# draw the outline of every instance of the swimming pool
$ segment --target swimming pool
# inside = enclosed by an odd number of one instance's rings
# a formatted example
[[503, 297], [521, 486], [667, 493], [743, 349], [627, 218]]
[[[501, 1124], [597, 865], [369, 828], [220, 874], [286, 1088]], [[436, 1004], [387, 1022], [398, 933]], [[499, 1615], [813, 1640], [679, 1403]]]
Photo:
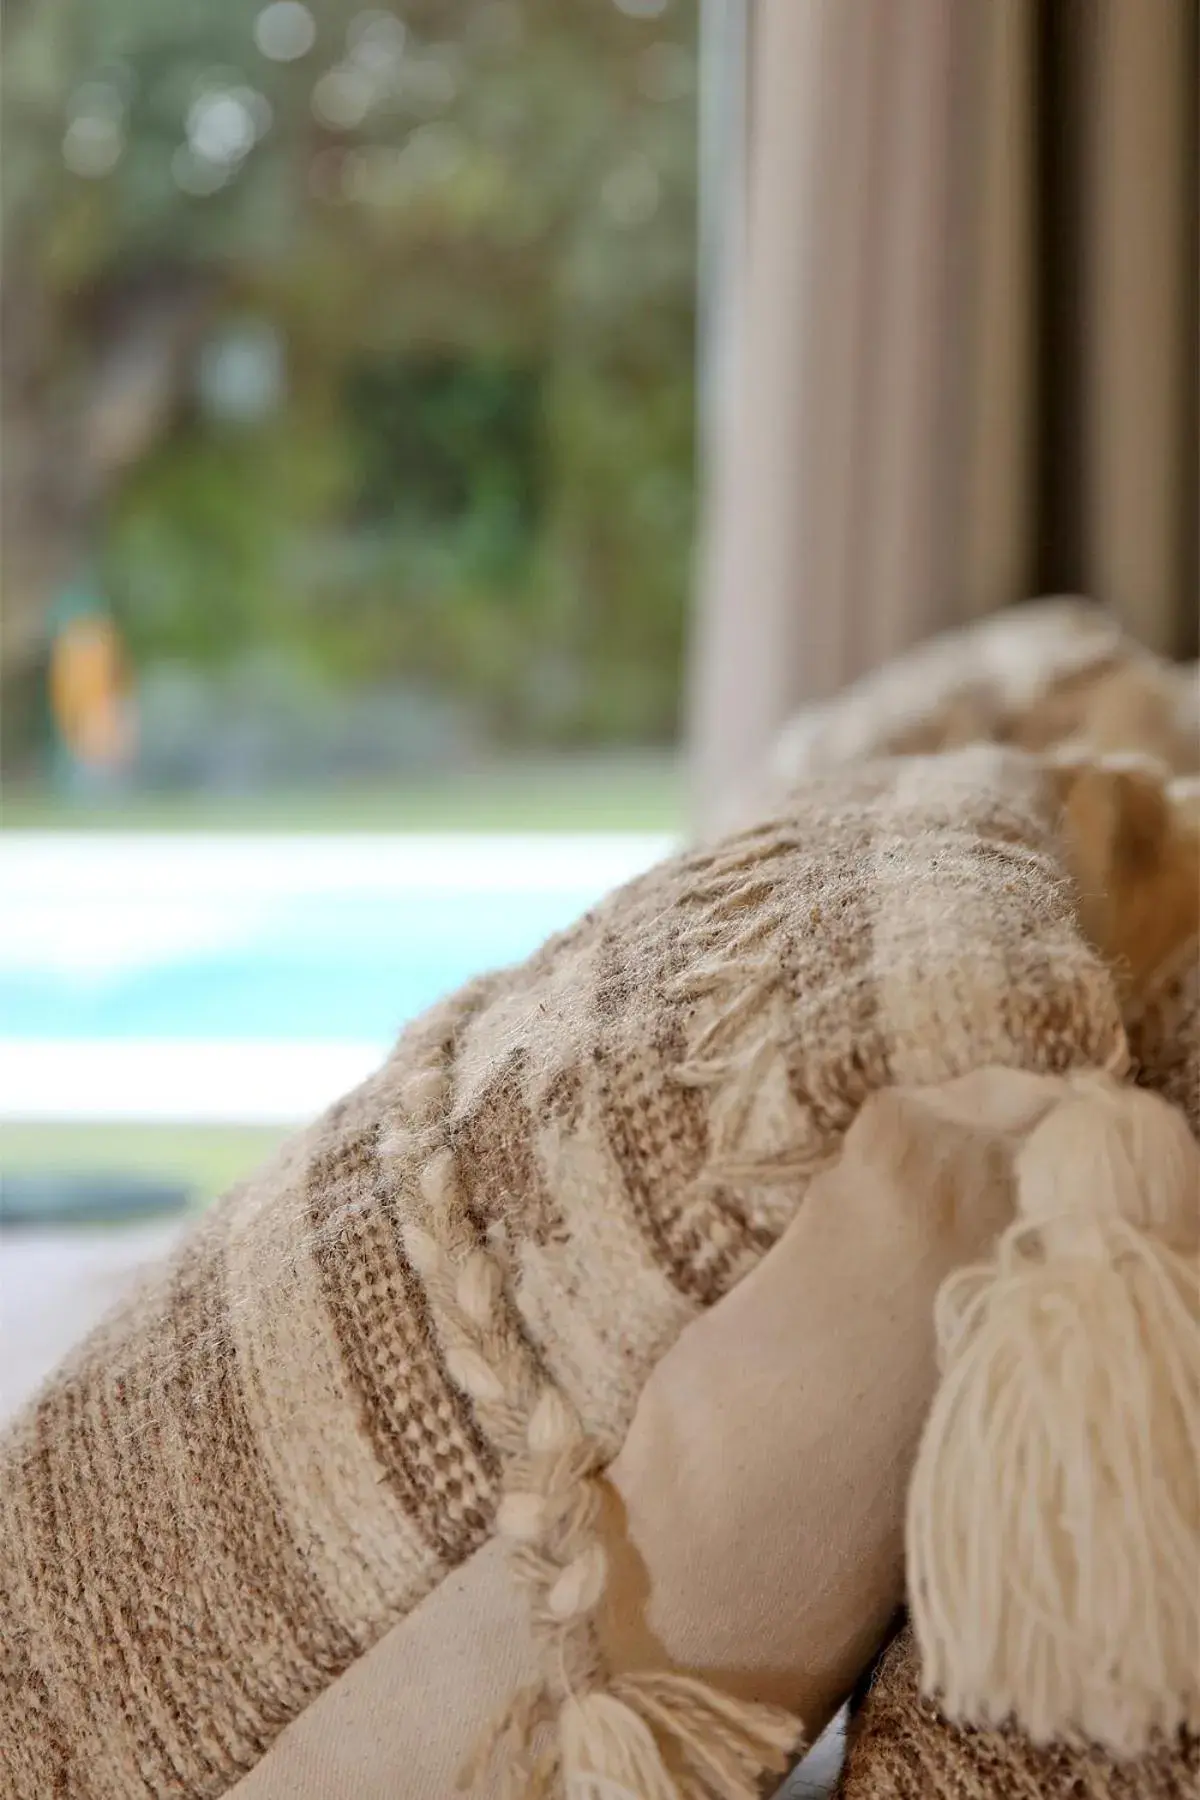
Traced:
[[8, 834], [0, 843], [0, 1117], [286, 1119], [305, 1116], [374, 1064], [406, 1021], [473, 974], [520, 959], [617, 884], [650, 865], [669, 845], [649, 835], [422, 837], [205, 837]]

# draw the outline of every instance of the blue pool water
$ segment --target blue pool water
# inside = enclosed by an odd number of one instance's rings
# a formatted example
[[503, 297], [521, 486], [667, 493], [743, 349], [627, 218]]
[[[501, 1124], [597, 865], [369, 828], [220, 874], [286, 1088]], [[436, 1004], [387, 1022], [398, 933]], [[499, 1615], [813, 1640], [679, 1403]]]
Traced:
[[313, 835], [0, 833], [0, 1120], [292, 1124], [311, 1117], [370, 1073], [406, 1022], [480, 972], [517, 962], [671, 848], [667, 841], [643, 834]]
[[527, 893], [422, 890], [409, 895], [308, 895], [273, 902], [269, 917], [214, 944], [178, 947], [170, 955], [125, 956], [113, 967], [0, 966], [0, 1036], [23, 1040], [270, 1039], [389, 1041], [407, 1020], [473, 975], [524, 958], [549, 934], [570, 924], [598, 898], [593, 886]]

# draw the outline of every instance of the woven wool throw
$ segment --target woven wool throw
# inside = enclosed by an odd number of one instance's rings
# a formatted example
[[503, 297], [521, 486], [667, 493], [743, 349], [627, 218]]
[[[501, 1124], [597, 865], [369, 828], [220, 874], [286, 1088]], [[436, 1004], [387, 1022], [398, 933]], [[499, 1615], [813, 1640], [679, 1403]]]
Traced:
[[[1048, 771], [1024, 755], [987, 748], [840, 773], [812, 783], [781, 816], [712, 848], [679, 856], [616, 894], [519, 968], [472, 984], [409, 1028], [386, 1067], [209, 1214], [181, 1251], [87, 1340], [0, 1440], [0, 1765], [17, 1800], [59, 1793], [83, 1800], [223, 1795], [298, 1712], [490, 1535], [508, 1538], [545, 1650], [545, 1679], [519, 1696], [499, 1731], [512, 1794], [554, 1793], [565, 1764], [590, 1794], [588, 1769], [623, 1768], [633, 1791], [671, 1792], [657, 1746], [663, 1738], [717, 1742], [731, 1775], [714, 1793], [750, 1792], [748, 1768], [784, 1760], [795, 1726], [764, 1708], [731, 1708], [680, 1676], [609, 1693], [593, 1624], [605, 1583], [596, 1474], [618, 1449], [648, 1374], [688, 1321], [730, 1289], [777, 1238], [870, 1092], [891, 1083], [930, 1084], [992, 1063], [1046, 1073], [1123, 1064], [1126, 1044], [1110, 977], [1077, 932], [1057, 844], [1058, 788]], [[567, 1694], [549, 1749], [532, 1748]]]
[[1096, 1746], [1077, 1747], [1062, 1743], [1039, 1747], [1014, 1728], [980, 1730], [950, 1726], [920, 1691], [919, 1657], [910, 1631], [906, 1626], [883, 1654], [851, 1722], [837, 1800], [1194, 1800], [1200, 1789], [1200, 1737], [1183, 1731], [1134, 1760], [1120, 1759]]
[[[1040, 1746], [1011, 1724], [1003, 1729], [974, 1729], [952, 1726], [920, 1691], [920, 1661], [911, 1630], [906, 1625], [881, 1657], [853, 1719], [837, 1800], [1026, 1800], [1192, 1800], [1200, 1790], [1200, 1724], [1156, 1740], [1140, 1757], [1119, 1757], [1094, 1744], [1082, 1747], [1063, 1742]], [[1141, 1083], [1179, 1108], [1200, 1140], [1200, 939], [1193, 933], [1145, 993], [1134, 998], [1127, 1013], [1129, 1040]], [[1195, 1612], [1200, 1616], [1200, 1593], [1190, 1596]], [[1192, 795], [1183, 803], [1191, 816]]]
[[[932, 1308], [945, 1276], [986, 1251], [1012, 1216], [1012, 1166], [1020, 1144], [1051, 1104], [1060, 1079], [993, 1067], [926, 1090], [886, 1088], [864, 1102], [833, 1164], [816, 1176], [779, 1241], [732, 1291], [690, 1323], [649, 1374], [621, 1449], [604, 1474], [612, 1502], [607, 1591], [596, 1623], [612, 1675], [671, 1669], [718, 1681], [722, 1694], [781, 1706], [802, 1720], [811, 1743], [874, 1655], [903, 1596], [903, 1502], [912, 1457], [936, 1382]], [[483, 1546], [296, 1719], [233, 1792], [236, 1800], [396, 1800], [399, 1769], [408, 1800], [448, 1796], [486, 1718], [539, 1672], [533, 1626], [499, 1538]], [[484, 1778], [478, 1800], [492, 1800], [499, 1784]]]
[[1090, 763], [1054, 756], [1063, 795], [1063, 841], [1078, 893], [1081, 925], [1111, 963], [1125, 1009], [1140, 1087], [1075, 1079], [1023, 1149], [1016, 1163], [1017, 1213], [987, 1261], [951, 1274], [939, 1294], [936, 1319], [942, 1374], [909, 1487], [906, 1549], [909, 1602], [926, 1688], [959, 1723], [989, 1725], [1015, 1719], [1034, 1742], [1087, 1741], [1124, 1756], [1138, 1756], [1158, 1737], [1200, 1717], [1200, 1150], [1190, 1130], [1184, 1045], [1194, 1020], [1200, 916], [1200, 827], [1189, 782], [1165, 783], [1160, 770], [1123, 757]]
[[776, 749], [772, 776], [785, 787], [818, 771], [884, 754], [926, 754], [975, 742], [1004, 742], [1038, 752], [1062, 745], [1085, 745], [1097, 752], [1137, 751], [1154, 757], [1170, 769], [1184, 774], [1200, 768], [1200, 668], [1170, 664], [1124, 635], [1113, 617], [1091, 602], [1066, 599], [1020, 605], [928, 641], [868, 675], [829, 702], [804, 708], [784, 729]]

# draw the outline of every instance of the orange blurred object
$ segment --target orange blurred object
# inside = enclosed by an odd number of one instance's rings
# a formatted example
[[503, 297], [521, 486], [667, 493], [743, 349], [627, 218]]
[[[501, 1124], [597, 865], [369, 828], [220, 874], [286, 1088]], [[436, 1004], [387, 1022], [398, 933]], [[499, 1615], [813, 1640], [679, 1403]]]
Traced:
[[127, 766], [133, 754], [135, 739], [127, 670], [119, 635], [112, 621], [99, 614], [78, 615], [64, 623], [52, 646], [49, 676], [49, 700], [54, 721], [67, 752], [82, 765], [97, 770], [115, 771]]

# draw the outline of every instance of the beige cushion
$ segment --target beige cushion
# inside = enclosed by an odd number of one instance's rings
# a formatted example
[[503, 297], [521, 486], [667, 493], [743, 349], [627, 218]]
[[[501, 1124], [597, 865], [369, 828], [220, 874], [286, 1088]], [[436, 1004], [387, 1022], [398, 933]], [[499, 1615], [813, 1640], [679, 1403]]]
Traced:
[[[906, 1627], [882, 1658], [853, 1724], [838, 1800], [990, 1800], [993, 1795], [1037, 1796], [1039, 1800], [1193, 1800], [1200, 1791], [1200, 1736], [1185, 1734], [1132, 1761], [1118, 1761], [1098, 1748], [1036, 1747], [1017, 1731], [963, 1731], [946, 1722], [919, 1692], [919, 1657], [910, 1631]], [[1150, 989], [1132, 1000], [1129, 1035], [1141, 1082], [1180, 1107], [1200, 1139], [1200, 942], [1193, 933]], [[1190, 819], [1190, 797], [1182, 797], [1184, 814]]]
[[1005, 742], [1039, 752], [1065, 744], [1081, 744], [1096, 752], [1142, 752], [1183, 774], [1200, 768], [1200, 683], [1197, 668], [1169, 664], [1125, 637], [1113, 617], [1087, 601], [1058, 599], [1017, 606], [934, 638], [867, 675], [832, 700], [803, 710], [782, 731], [771, 776], [784, 787], [821, 771], [886, 754], [926, 754], [977, 742]]
[[[15, 1797], [42, 1796], [49, 1780], [82, 1800], [127, 1800], [171, 1790], [202, 1800], [228, 1792], [300, 1712], [489, 1539], [502, 1488], [527, 1483], [530, 1420], [550, 1418], [575, 1446], [564, 1465], [544, 1453], [535, 1480], [560, 1481], [514, 1567], [540, 1617], [568, 1564], [572, 1654], [584, 1654], [600, 1565], [588, 1544], [589, 1471], [619, 1451], [648, 1377], [687, 1325], [746, 1278], [789, 1225], [866, 1098], [888, 1085], [933, 1083], [995, 1063], [1046, 1073], [1119, 1059], [1125, 1040], [1111, 979], [1078, 933], [1060, 851], [1057, 780], [1034, 759], [987, 748], [842, 772], [814, 782], [781, 813], [716, 846], [684, 853], [617, 893], [519, 968], [475, 982], [415, 1023], [383, 1069], [212, 1211], [189, 1241], [90, 1337], [0, 1438], [0, 1761]], [[577, 1543], [562, 1535], [559, 1507], [578, 1500]], [[562, 1673], [566, 1651], [557, 1638], [544, 1668]]]
[[[233, 1800], [418, 1800], [449, 1800], [483, 1727], [515, 1689], [535, 1678], [540, 1663], [526, 1604], [511, 1578], [504, 1543], [493, 1538], [435, 1588], [404, 1621], [393, 1627], [285, 1729], [265, 1755], [232, 1790]], [[484, 1783], [475, 1792], [491, 1800], [495, 1785]]]
[[721, 1305], [694, 1323], [655, 1369], [610, 1475], [619, 1500], [611, 1546], [616, 1570], [602, 1618], [610, 1657], [617, 1667], [679, 1666], [715, 1679], [728, 1691], [786, 1707], [802, 1717], [810, 1742], [823, 1730], [876, 1648], [904, 1593], [903, 1526], [908, 1477], [937, 1376], [933, 1321], [936, 1292], [949, 1272], [983, 1255], [1013, 1215], [1012, 1161], [1019, 1143], [1058, 1095], [1059, 1081], [997, 1068], [930, 1090], [897, 1090], [869, 1099], [849, 1132], [838, 1166], [816, 1181], [782, 1242]]
[[[903, 1494], [934, 1378], [933, 1298], [945, 1274], [983, 1251], [1011, 1214], [1011, 1163], [1015, 1148], [1051, 1100], [1055, 1081], [994, 1069], [925, 1092], [896, 1090], [866, 1102], [836, 1166], [815, 1180], [800, 1214], [746, 1281], [686, 1329], [651, 1375], [610, 1476], [614, 1495], [607, 1539], [615, 1567], [603, 1619], [608, 1654], [617, 1668], [677, 1666], [718, 1679], [725, 1690], [797, 1710], [815, 1738], [870, 1659], [903, 1595]], [[400, 1788], [413, 1800], [449, 1794], [481, 1724], [537, 1666], [527, 1617], [495, 1543], [481, 1549], [297, 1719], [235, 1791], [238, 1800], [390, 1800]]]

